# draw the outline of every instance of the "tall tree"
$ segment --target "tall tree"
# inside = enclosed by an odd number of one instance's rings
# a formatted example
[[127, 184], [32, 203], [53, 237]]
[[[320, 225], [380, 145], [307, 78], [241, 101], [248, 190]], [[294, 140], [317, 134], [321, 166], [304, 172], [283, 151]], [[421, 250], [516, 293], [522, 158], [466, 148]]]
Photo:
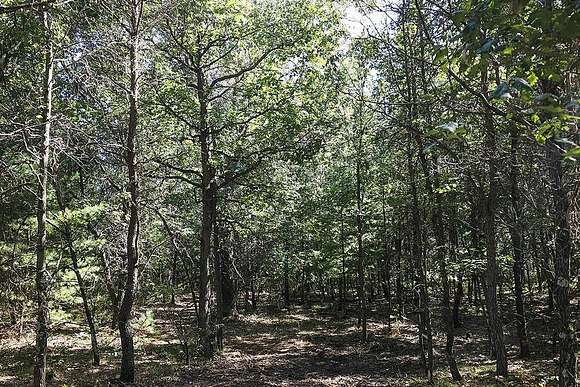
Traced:
[[131, 315], [134, 303], [138, 280], [139, 244], [139, 233], [140, 229], [139, 214], [139, 187], [137, 157], [138, 113], [140, 66], [141, 25], [143, 13], [143, 0], [127, 0], [126, 7], [128, 13], [127, 24], [129, 56], [128, 120], [126, 134], [124, 142], [128, 183], [127, 189], [129, 193], [129, 221], [126, 242], [127, 255], [126, 264], [126, 279], [123, 296], [119, 310], [118, 327], [120, 333], [122, 356], [121, 360], [120, 381], [126, 383], [133, 383], [135, 379], [135, 360], [133, 336], [133, 330], [131, 324]]
[[41, 117], [43, 122], [38, 126], [41, 130], [41, 141], [39, 149], [37, 204], [36, 270], [36, 290], [37, 312], [36, 343], [36, 353], [33, 386], [46, 386], [46, 362], [47, 356], [49, 279], [47, 271], [46, 255], [47, 241], [47, 206], [48, 172], [50, 157], [52, 110], [53, 76], [54, 66], [51, 19], [51, 12], [45, 5], [41, 13], [44, 29], [44, 71], [42, 92], [43, 100]]

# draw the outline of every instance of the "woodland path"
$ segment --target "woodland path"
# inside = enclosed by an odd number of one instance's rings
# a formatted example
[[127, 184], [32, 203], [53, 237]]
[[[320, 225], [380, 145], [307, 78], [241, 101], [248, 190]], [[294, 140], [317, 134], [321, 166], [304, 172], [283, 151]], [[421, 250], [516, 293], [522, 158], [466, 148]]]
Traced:
[[[135, 324], [139, 385], [144, 386], [389, 386], [416, 386], [425, 385], [418, 355], [416, 323], [407, 319], [392, 322], [392, 334], [388, 334], [386, 324], [376, 316], [384, 316], [384, 311], [375, 310], [369, 324], [369, 341], [364, 344], [360, 343], [354, 315], [337, 322], [327, 306], [317, 306], [309, 308], [296, 307], [289, 311], [265, 312], [243, 315], [226, 323], [225, 354], [209, 362], [194, 358], [190, 366], [185, 366], [183, 353], [175, 332], [174, 321], [178, 318], [193, 318], [191, 308], [183, 302], [175, 306], [158, 305], [142, 310]], [[90, 342], [84, 328], [75, 324], [62, 323], [53, 325], [49, 356], [51, 386], [107, 386], [115, 376], [120, 355], [115, 331], [101, 327], [100, 336], [103, 364], [99, 367], [90, 366]], [[494, 363], [485, 356], [485, 332], [475, 330], [479, 317], [465, 318], [465, 326], [458, 330], [456, 346], [459, 363], [463, 373], [471, 376], [460, 385], [495, 385], [493, 375]], [[33, 326], [27, 324], [21, 337], [3, 327], [0, 332], [3, 345], [0, 351], [0, 386], [24, 386], [28, 384], [34, 343]], [[499, 385], [553, 385], [554, 363], [553, 358], [534, 358], [524, 363], [517, 359], [515, 343], [508, 340], [511, 376]], [[436, 379], [442, 381], [437, 385], [450, 385], [442, 350], [443, 334], [437, 328], [436, 343]]]

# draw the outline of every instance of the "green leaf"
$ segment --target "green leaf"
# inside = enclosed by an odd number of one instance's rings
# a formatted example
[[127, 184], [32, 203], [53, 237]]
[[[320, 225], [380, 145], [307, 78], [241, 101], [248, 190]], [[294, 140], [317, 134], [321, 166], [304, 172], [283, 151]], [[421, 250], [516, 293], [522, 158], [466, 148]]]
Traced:
[[440, 50], [439, 50], [436, 55], [434, 59], [434, 64], [436, 65], [440, 65], [446, 62], [447, 60], [448, 48], [444, 48]]
[[513, 53], [513, 47], [507, 47], [502, 50], [502, 54], [505, 56], [511, 56]]
[[535, 73], [532, 72], [528, 77], [528, 81], [531, 86], [535, 86], [537, 84], [538, 80], [538, 78]]
[[567, 159], [571, 159], [575, 161], [579, 159], [580, 159], [580, 146], [576, 146], [576, 147], [570, 149], [564, 154], [564, 158]]

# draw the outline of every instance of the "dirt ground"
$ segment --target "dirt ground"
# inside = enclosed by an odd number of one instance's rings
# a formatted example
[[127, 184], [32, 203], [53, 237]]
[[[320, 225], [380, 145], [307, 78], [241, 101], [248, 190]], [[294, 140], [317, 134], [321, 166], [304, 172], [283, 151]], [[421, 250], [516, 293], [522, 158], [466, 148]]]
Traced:
[[[385, 316], [384, 310], [374, 310], [369, 321], [369, 341], [364, 344], [360, 343], [355, 316], [348, 316], [338, 322], [326, 304], [307, 308], [295, 307], [288, 311], [246, 313], [227, 322], [225, 328], [225, 352], [214, 360], [202, 360], [195, 356], [189, 366], [185, 364], [183, 351], [176, 334], [175, 320], [192, 314], [190, 306], [184, 301], [174, 306], [156, 305], [142, 311], [135, 325], [138, 382], [139, 386], [417, 386], [426, 385], [418, 356], [417, 329], [413, 320], [393, 318], [391, 332], [378, 316]], [[434, 320], [435, 344], [436, 386], [462, 385], [467, 386], [504, 385], [509, 386], [543, 386], [555, 384], [556, 356], [548, 342], [551, 330], [541, 315], [531, 315], [529, 320], [532, 357], [524, 362], [518, 359], [514, 325], [508, 322], [506, 336], [508, 347], [510, 377], [501, 381], [493, 377], [494, 363], [486, 355], [486, 341], [484, 320], [473, 312], [471, 316], [464, 316], [462, 328], [457, 330], [456, 355], [464, 380], [458, 384], [453, 384], [448, 374], [443, 351], [444, 337], [439, 320]], [[120, 361], [119, 342], [116, 331], [103, 327], [99, 330], [102, 365], [97, 367], [91, 365], [90, 340], [85, 326], [69, 323], [58, 323], [51, 327], [48, 358], [50, 386], [112, 386]], [[0, 386], [25, 386], [30, 384], [34, 349], [34, 331], [32, 322], [24, 327], [22, 334], [13, 328], [0, 328]]]

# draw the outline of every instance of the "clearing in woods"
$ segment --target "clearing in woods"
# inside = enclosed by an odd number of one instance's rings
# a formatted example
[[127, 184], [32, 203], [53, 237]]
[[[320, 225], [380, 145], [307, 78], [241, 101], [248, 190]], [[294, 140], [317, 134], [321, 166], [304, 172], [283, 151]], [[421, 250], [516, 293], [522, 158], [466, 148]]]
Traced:
[[[134, 320], [137, 354], [138, 386], [381, 386], [426, 385], [420, 364], [416, 322], [406, 318], [398, 320], [393, 316], [390, 335], [385, 322], [379, 316], [385, 316], [385, 310], [374, 310], [369, 321], [369, 338], [366, 344], [360, 343], [353, 304], [346, 318], [338, 322], [328, 306], [294, 307], [289, 311], [260, 310], [252, 314], [243, 314], [227, 321], [224, 354], [211, 360], [202, 360], [193, 354], [190, 366], [186, 365], [183, 351], [178, 338], [175, 321], [194, 318], [190, 303], [182, 301], [173, 306], [159, 304], [140, 310], [140, 316]], [[486, 338], [479, 315], [464, 316], [463, 325], [457, 332], [456, 346], [457, 360], [466, 379], [460, 385], [555, 385], [555, 369], [554, 354], [533, 346], [534, 342], [546, 342], [546, 337], [536, 341], [532, 336], [532, 358], [524, 362], [518, 359], [514, 332], [515, 326], [508, 325], [507, 339], [510, 361], [510, 377], [499, 381], [494, 378], [494, 361], [485, 356]], [[117, 375], [120, 356], [118, 334], [113, 329], [101, 327], [99, 333], [101, 346], [102, 366], [91, 366], [90, 337], [83, 326], [64, 322], [53, 324], [49, 340], [49, 386], [108, 386]], [[33, 321], [23, 325], [22, 335], [15, 329], [2, 328], [2, 347], [0, 351], [0, 386], [24, 386], [30, 383], [34, 345]], [[452, 385], [443, 353], [444, 335], [439, 322], [435, 321], [435, 344], [436, 378], [438, 385]], [[550, 333], [551, 327], [544, 323], [541, 314], [530, 318], [530, 324], [537, 325], [529, 331]], [[537, 353], [548, 354], [536, 358]]]

